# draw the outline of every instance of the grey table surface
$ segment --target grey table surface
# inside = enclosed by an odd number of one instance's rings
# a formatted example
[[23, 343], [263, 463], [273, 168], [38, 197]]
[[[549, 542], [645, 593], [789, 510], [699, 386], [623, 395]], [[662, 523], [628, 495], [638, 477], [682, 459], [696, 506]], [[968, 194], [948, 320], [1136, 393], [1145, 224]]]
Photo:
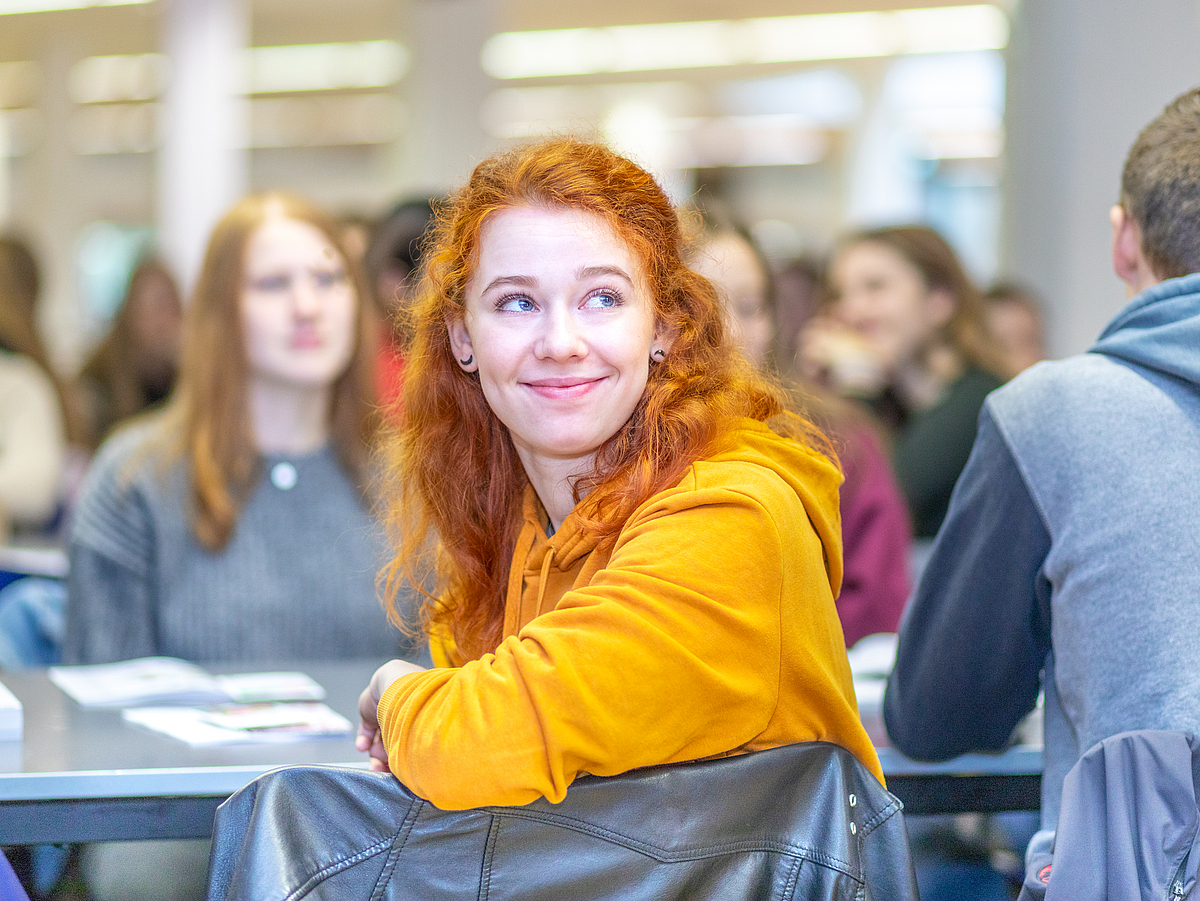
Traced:
[[[1, 680], [23, 704], [25, 734], [20, 742], [0, 742], [0, 845], [34, 842], [203, 837], [211, 832], [212, 813], [219, 802], [261, 773], [282, 765], [305, 764], [366, 765], [366, 757], [354, 748], [352, 735], [291, 742], [198, 747], [123, 722], [119, 710], [84, 709], [54, 686], [44, 670], [0, 673]], [[284, 670], [304, 671], [326, 689], [328, 705], [356, 724], [358, 697], [380, 660], [365, 660], [334, 663], [277, 663], [237, 667], [211, 667], [220, 672]]]
[[[367, 759], [353, 747], [353, 736], [301, 740], [293, 743], [196, 747], [124, 722], [118, 710], [84, 709], [59, 690], [44, 671], [0, 673], [0, 680], [22, 701], [25, 724], [22, 742], [0, 742], [0, 844], [204, 837], [210, 835], [216, 805], [257, 776], [281, 765], [324, 764], [364, 767]], [[1039, 747], [1015, 747], [999, 755], [974, 754], [937, 764], [913, 762], [889, 747], [878, 748], [890, 789], [915, 813], [1036, 809], [1042, 755]], [[253, 670], [283, 669], [305, 671], [326, 689], [328, 705], [356, 723], [357, 698], [380, 660], [332, 663], [254, 665]], [[243, 671], [245, 667], [213, 667], [213, 671]]]

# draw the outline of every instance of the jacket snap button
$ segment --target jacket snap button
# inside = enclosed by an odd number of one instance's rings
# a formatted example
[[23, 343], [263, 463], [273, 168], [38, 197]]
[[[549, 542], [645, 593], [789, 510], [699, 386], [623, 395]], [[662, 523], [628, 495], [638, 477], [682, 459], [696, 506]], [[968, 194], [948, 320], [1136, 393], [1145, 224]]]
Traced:
[[857, 833], [857, 828], [855, 823], [851, 821], [850, 826], [850, 831], [853, 836]]
[[850, 794], [848, 799], [850, 807], [855, 807], [857, 802], [856, 795]]

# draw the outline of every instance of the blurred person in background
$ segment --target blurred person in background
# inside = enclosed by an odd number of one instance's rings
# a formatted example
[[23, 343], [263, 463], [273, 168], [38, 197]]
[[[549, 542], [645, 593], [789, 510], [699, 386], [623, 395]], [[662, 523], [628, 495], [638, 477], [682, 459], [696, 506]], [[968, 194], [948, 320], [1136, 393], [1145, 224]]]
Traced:
[[861, 398], [891, 431], [894, 469], [912, 515], [915, 537], [931, 539], [943, 520], [953, 488], [973, 445], [979, 410], [987, 394], [1001, 384], [1000, 368], [983, 327], [981, 296], [950, 246], [938, 232], [921, 225], [887, 227], [855, 233], [840, 243], [829, 269], [830, 301], [827, 314], [809, 325], [799, 355], [805, 373], [841, 394]]
[[1004, 376], [1011, 378], [1048, 356], [1047, 352], [1041, 303], [1031, 291], [1013, 282], [998, 282], [984, 293], [984, 321], [988, 336], [993, 343], [1001, 361]]
[[107, 335], [84, 364], [79, 377], [80, 393], [87, 416], [88, 447], [94, 451], [115, 425], [132, 416], [162, 405], [172, 390], [178, 370], [183, 309], [177, 282], [161, 261], [152, 257], [145, 257], [134, 267], [125, 297]]
[[71, 409], [65, 388], [51, 366], [36, 324], [37, 301], [40, 290], [40, 272], [35, 256], [23, 241], [10, 235], [0, 237], [0, 540], [16, 533], [42, 533], [51, 527], [59, 508], [70, 433], [68, 415]]
[[[377, 325], [356, 269], [345, 257], [334, 221], [304, 201], [281, 193], [242, 199], [214, 228], [184, 326], [182, 359], [177, 390], [163, 411], [120, 428], [98, 451], [76, 505], [68, 541], [69, 570], [64, 662], [83, 664], [162, 654], [200, 662], [258, 663], [420, 655], [391, 623], [376, 596], [375, 578], [386, 552], [382, 531], [369, 509], [369, 455], [376, 427], [372, 374]], [[89, 846], [83, 862], [90, 890], [97, 900], [202, 897], [207, 866], [208, 842]]]
[[775, 355], [781, 371], [789, 372], [795, 369], [794, 363], [804, 330], [825, 304], [825, 266], [823, 260], [815, 256], [800, 256], [791, 259], [773, 271], [771, 277], [776, 326]]
[[374, 429], [374, 396], [370, 381], [375, 321], [369, 306], [360, 302], [359, 279], [340, 248], [335, 227], [324, 214], [295, 197], [267, 193], [237, 203], [214, 230], [187, 318], [178, 391], [162, 413], [120, 430], [101, 447], [81, 493], [69, 539], [70, 574], [65, 661], [90, 664], [160, 653], [197, 661], [247, 661], [368, 656], [393, 652], [398, 638], [375, 597], [375, 573], [384, 553], [376, 523], [368, 511], [368, 455]]
[[[882, 446], [867, 414], [816, 386], [800, 383], [801, 401], [820, 426], [831, 433], [846, 477], [840, 492], [844, 564], [843, 582], [836, 603], [847, 648], [869, 634], [896, 631], [911, 585], [908, 560], [911, 536], [908, 513]], [[758, 368], [768, 372], [773, 369], [778, 330], [773, 283], [765, 260], [747, 231], [732, 225], [713, 225], [699, 242], [689, 264], [717, 286], [723, 294], [734, 341]]]
[[364, 255], [364, 264], [370, 289], [383, 324], [376, 374], [376, 385], [380, 405], [385, 409], [392, 407], [399, 399], [402, 392], [406, 334], [404, 310], [415, 285], [416, 275], [421, 262], [424, 239], [433, 219], [433, 202], [428, 199], [414, 199], [399, 203], [373, 227]]

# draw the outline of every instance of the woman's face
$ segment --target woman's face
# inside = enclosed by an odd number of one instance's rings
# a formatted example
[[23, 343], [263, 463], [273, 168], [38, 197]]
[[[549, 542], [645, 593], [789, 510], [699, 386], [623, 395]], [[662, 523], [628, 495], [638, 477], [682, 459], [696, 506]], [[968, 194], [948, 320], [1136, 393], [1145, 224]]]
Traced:
[[941, 328], [948, 322], [954, 311], [953, 301], [946, 290], [929, 290], [919, 270], [901, 254], [882, 243], [862, 241], [846, 247], [835, 259], [831, 269], [831, 284], [834, 294], [831, 312], [835, 319], [856, 332], [864, 339], [882, 367], [891, 373], [916, 361], [935, 340]]
[[309, 223], [282, 216], [268, 217], [252, 235], [247, 246], [241, 302], [242, 322], [252, 379], [304, 388], [326, 388], [345, 371], [355, 348], [357, 300], [342, 257], [321, 230]]
[[733, 337], [745, 355], [757, 366], [764, 366], [774, 334], [774, 327], [767, 301], [767, 279], [761, 263], [750, 245], [736, 234], [720, 234], [705, 244], [695, 260], [694, 269], [716, 284], [726, 299], [726, 308]]
[[644, 268], [625, 241], [599, 216], [582, 210], [515, 207], [491, 214], [481, 230], [477, 263], [466, 288], [465, 320], [448, 324], [453, 349], [466, 371], [477, 371], [487, 403], [509, 431], [522, 462], [528, 467], [572, 463], [573, 473], [589, 467], [597, 450], [629, 420], [646, 387], [652, 350], [667, 345], [655, 342], [655, 314]]

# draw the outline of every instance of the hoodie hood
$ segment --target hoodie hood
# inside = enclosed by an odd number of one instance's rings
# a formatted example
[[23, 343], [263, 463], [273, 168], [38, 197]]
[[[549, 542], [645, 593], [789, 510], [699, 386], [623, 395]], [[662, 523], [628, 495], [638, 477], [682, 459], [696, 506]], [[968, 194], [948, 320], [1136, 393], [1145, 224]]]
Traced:
[[1200, 386], [1200, 273], [1165, 281], [1144, 291], [1132, 299], [1105, 328], [1091, 351], [1177, 378]]
[[[843, 476], [838, 467], [828, 458], [798, 441], [779, 435], [762, 422], [746, 418], [737, 420], [720, 448], [699, 463], [749, 463], [766, 468], [777, 476], [799, 497], [823, 547], [826, 568], [835, 598], [840, 588], [842, 573], [842, 553], [839, 491]], [[530, 485], [524, 497], [523, 525], [516, 559], [526, 559], [532, 551], [539, 562], [525, 564], [531, 575], [542, 566], [565, 572], [576, 566], [581, 557], [591, 553], [597, 545], [597, 538], [582, 529], [576, 516], [569, 515], [555, 534], [547, 539], [544, 527], [546, 514]], [[540, 546], [545, 546], [547, 555], [543, 558]]]
[[763, 423], [752, 419], [743, 419], [737, 428], [731, 430], [728, 442], [719, 452], [708, 458], [711, 462], [745, 462], [764, 467], [774, 473], [798, 496], [823, 547], [826, 569], [834, 597], [839, 594], [842, 577], [842, 538], [839, 495], [843, 474], [833, 461], [800, 441], [781, 436]]

